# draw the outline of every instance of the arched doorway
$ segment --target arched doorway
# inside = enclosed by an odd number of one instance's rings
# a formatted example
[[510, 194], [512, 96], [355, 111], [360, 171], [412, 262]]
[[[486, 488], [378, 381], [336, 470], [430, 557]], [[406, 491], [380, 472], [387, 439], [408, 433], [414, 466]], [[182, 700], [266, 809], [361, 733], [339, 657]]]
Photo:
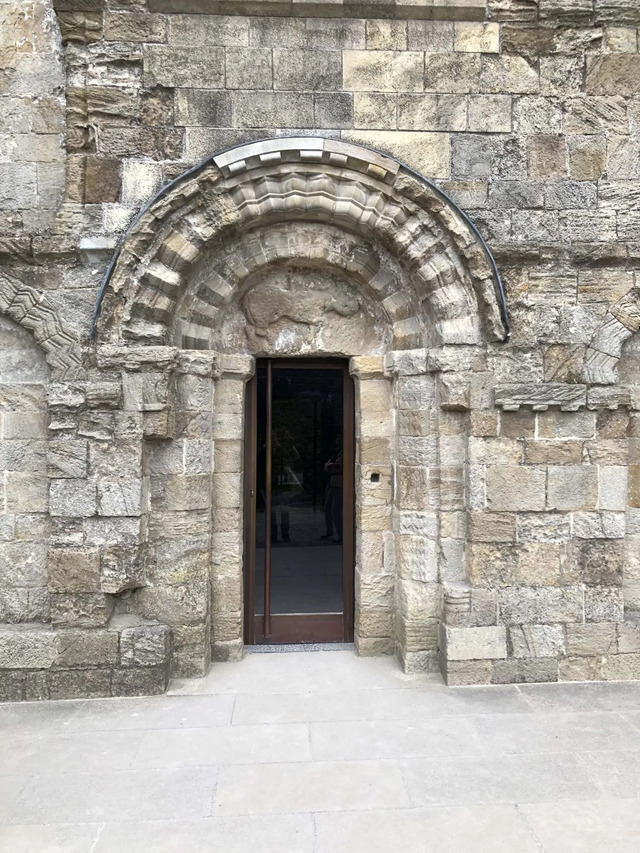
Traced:
[[[360, 654], [397, 652], [407, 668], [436, 666], [442, 581], [464, 580], [464, 525], [456, 521], [466, 513], [465, 382], [477, 367], [485, 342], [508, 337], [504, 298], [494, 261], [474, 226], [438, 188], [389, 157], [339, 141], [305, 137], [268, 140], [239, 147], [207, 160], [164, 189], [133, 224], [108, 271], [96, 311], [98, 351], [111, 353], [102, 361], [148, 375], [136, 384], [147, 449], [150, 492], [146, 586], [134, 592], [132, 605], [148, 618], [159, 612], [175, 631], [174, 671], [184, 673], [206, 668], [210, 649], [216, 659], [241, 655], [248, 611], [243, 575], [248, 515], [245, 460], [247, 384], [256, 373], [256, 359], [341, 359], [354, 381], [354, 637]], [[190, 555], [178, 573], [170, 570], [179, 540]], [[258, 445], [254, 444], [252, 464], [258, 467]]]

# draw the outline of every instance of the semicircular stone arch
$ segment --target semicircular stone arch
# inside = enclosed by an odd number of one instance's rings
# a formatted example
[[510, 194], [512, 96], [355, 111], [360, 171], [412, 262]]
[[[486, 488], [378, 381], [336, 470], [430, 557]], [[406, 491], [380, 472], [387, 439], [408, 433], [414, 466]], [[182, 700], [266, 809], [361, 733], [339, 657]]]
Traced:
[[361, 306], [373, 312], [390, 329], [386, 348], [404, 349], [445, 344], [477, 344], [484, 340], [506, 340], [508, 329], [501, 284], [491, 255], [470, 221], [435, 186], [392, 159], [365, 148], [334, 140], [307, 137], [276, 139], [241, 146], [207, 160], [165, 188], [139, 216], [126, 235], [104, 283], [96, 313], [96, 338], [102, 342], [128, 341], [145, 344], [172, 344], [187, 349], [225, 350], [221, 322], [233, 300], [237, 304], [257, 270], [305, 261], [306, 269], [323, 267], [357, 290]]

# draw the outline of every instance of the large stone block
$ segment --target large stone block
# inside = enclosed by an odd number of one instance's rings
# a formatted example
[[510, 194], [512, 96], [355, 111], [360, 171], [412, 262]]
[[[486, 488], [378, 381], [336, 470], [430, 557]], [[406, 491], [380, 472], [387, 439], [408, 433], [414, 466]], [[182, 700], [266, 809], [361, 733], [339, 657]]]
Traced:
[[558, 680], [559, 660], [555, 658], [510, 658], [506, 660], [497, 660], [493, 662], [493, 668], [492, 683], [498, 684], [521, 683], [539, 683], [554, 682]]
[[58, 629], [59, 649], [53, 665], [61, 669], [72, 668], [103, 667], [116, 665], [118, 658], [118, 642], [117, 635], [110, 631], [101, 629], [82, 630], [78, 629]]
[[142, 479], [116, 479], [110, 480], [102, 479], [97, 482], [98, 494], [98, 514], [104, 516], [139, 516], [142, 512], [143, 484]]
[[102, 593], [51, 593], [51, 620], [54, 625], [83, 628], [104, 627], [107, 623], [112, 612], [114, 604], [113, 598]]
[[0, 542], [0, 586], [5, 588], [22, 587], [43, 587], [46, 582], [46, 542], [19, 541]]
[[313, 94], [298, 92], [265, 92], [241, 91], [233, 93], [232, 97], [234, 122], [234, 127], [249, 128], [289, 127], [308, 128], [313, 127]]
[[439, 53], [430, 54], [425, 54], [424, 87], [425, 91], [441, 93], [477, 93], [480, 88], [480, 76], [481, 64], [479, 55], [462, 53], [450, 55]]
[[583, 465], [575, 466], [548, 466], [548, 483], [547, 508], [553, 510], [571, 510], [596, 509], [598, 502], [598, 469], [594, 466]]
[[559, 657], [565, 654], [565, 635], [563, 625], [518, 625], [509, 628], [508, 634], [510, 654], [516, 658], [544, 658]]
[[343, 82], [345, 90], [362, 91], [385, 91], [394, 92], [423, 91], [424, 57], [422, 52], [408, 51], [404, 52], [388, 51], [345, 50], [343, 54]]
[[483, 60], [480, 82], [481, 86], [481, 91], [486, 92], [505, 93], [537, 93], [540, 89], [540, 81], [535, 64], [531, 63], [524, 57], [504, 55], [499, 57], [485, 56]]
[[6, 510], [11, 512], [44, 513], [49, 509], [49, 481], [46, 476], [39, 474], [12, 472], [6, 472], [5, 477]]
[[500, 45], [500, 28], [498, 23], [463, 22], [457, 22], [455, 26], [455, 37], [454, 46], [456, 51], [476, 53], [499, 53]]
[[448, 178], [450, 173], [449, 162], [449, 139], [448, 134], [413, 131], [377, 131], [342, 131], [342, 138], [350, 141], [362, 143], [369, 147], [377, 149], [398, 159], [424, 174], [434, 178]]
[[49, 591], [59, 593], [96, 593], [99, 589], [99, 576], [100, 556], [98, 548], [76, 548], [50, 547], [47, 564]]
[[640, 654], [616, 654], [610, 655], [603, 659], [602, 666], [602, 678], [605, 680], [638, 680], [640, 677]]
[[151, 666], [143, 668], [114, 669], [111, 682], [111, 695], [118, 696], [160, 695], [166, 691], [168, 684], [168, 668], [164, 666]]
[[588, 69], [586, 79], [586, 90], [588, 94], [595, 95], [620, 96], [634, 96], [640, 87], [640, 57], [636, 54], [624, 54], [620, 53], [606, 55], [593, 59]]
[[82, 517], [88, 517], [96, 514], [97, 506], [96, 484], [90, 481], [81, 479], [52, 479], [49, 492], [49, 509], [52, 516]]
[[566, 629], [566, 652], [569, 657], [578, 656], [585, 656], [608, 655], [616, 650], [616, 623], [597, 623], [595, 624], [567, 624]]
[[224, 49], [210, 47], [206, 50], [194, 52], [190, 47], [183, 47], [163, 45], [147, 45], [144, 50], [144, 86], [187, 87], [198, 88], [205, 80], [208, 88], [220, 88], [224, 86]]
[[398, 535], [396, 539], [396, 563], [399, 576], [409, 579], [426, 582], [436, 582], [438, 578], [438, 555], [435, 541], [423, 537]]
[[507, 658], [507, 646], [506, 627], [487, 627], [461, 628], [441, 626], [441, 647], [444, 651], [448, 660], [474, 660]]
[[[231, 98], [228, 92], [212, 91], [197, 89], [186, 89], [176, 91], [175, 102], [175, 120], [177, 125], [194, 126], [227, 127], [232, 124], [232, 105]], [[253, 87], [243, 86], [242, 88], [255, 88]]]
[[[294, 49], [284, 47], [273, 49], [273, 84], [275, 89], [288, 90], [319, 91], [340, 91], [342, 82], [342, 53], [337, 51]], [[346, 51], [344, 55], [348, 56], [350, 52]]]
[[493, 511], [509, 511], [525, 510], [542, 511], [545, 507], [546, 472], [544, 468], [534, 467], [501, 466], [488, 466], [486, 474], [486, 500], [487, 508]]
[[[498, 589], [499, 615], [500, 622], [505, 625], [583, 622], [584, 591], [581, 586], [575, 586], [544, 588], [545, 587], [532, 588], [521, 586]], [[602, 619], [592, 621], [615, 621]]]
[[121, 666], [126, 668], [135, 667], [167, 666], [169, 661], [170, 647], [170, 628], [165, 625], [137, 625], [129, 627], [125, 627], [120, 630], [119, 645]]
[[3, 626], [0, 630], [0, 669], [48, 669], [54, 661], [58, 652], [59, 638], [54, 631], [43, 628], [39, 629]]
[[49, 675], [49, 682], [50, 698], [60, 700], [78, 698], [102, 698], [111, 696], [111, 681], [112, 673], [110, 669], [96, 668], [75, 668], [66, 670], [54, 670]]
[[586, 587], [584, 593], [584, 618], [587, 623], [608, 623], [624, 621], [624, 606], [623, 591], [619, 587], [601, 586], [594, 585]]

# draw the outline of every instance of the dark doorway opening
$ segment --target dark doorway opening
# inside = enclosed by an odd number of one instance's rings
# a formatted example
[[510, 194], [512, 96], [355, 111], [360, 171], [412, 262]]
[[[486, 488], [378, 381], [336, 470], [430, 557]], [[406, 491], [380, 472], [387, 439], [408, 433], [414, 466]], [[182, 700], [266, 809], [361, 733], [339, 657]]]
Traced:
[[250, 644], [349, 641], [353, 639], [354, 597], [354, 392], [347, 361], [337, 359], [319, 360], [258, 359], [255, 374], [248, 387], [245, 440], [245, 641]]

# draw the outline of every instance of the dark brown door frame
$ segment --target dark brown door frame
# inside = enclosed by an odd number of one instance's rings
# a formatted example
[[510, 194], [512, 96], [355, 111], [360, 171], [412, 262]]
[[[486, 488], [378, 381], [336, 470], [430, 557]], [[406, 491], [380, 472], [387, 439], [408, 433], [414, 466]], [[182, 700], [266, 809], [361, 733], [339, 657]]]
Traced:
[[313, 642], [336, 641], [352, 641], [354, 632], [355, 509], [355, 467], [354, 386], [345, 361], [309, 359], [264, 359], [267, 371], [267, 417], [266, 478], [270, 484], [271, 447], [272, 368], [341, 370], [343, 374], [343, 538], [342, 548], [343, 568], [343, 614], [270, 615], [270, 542], [268, 533], [272, 490], [266, 489], [265, 582], [265, 614], [255, 616], [255, 550], [257, 510], [257, 406], [258, 368], [247, 386], [244, 439], [244, 606], [245, 640], [246, 644], [305, 642], [305, 637], [312, 636]]

